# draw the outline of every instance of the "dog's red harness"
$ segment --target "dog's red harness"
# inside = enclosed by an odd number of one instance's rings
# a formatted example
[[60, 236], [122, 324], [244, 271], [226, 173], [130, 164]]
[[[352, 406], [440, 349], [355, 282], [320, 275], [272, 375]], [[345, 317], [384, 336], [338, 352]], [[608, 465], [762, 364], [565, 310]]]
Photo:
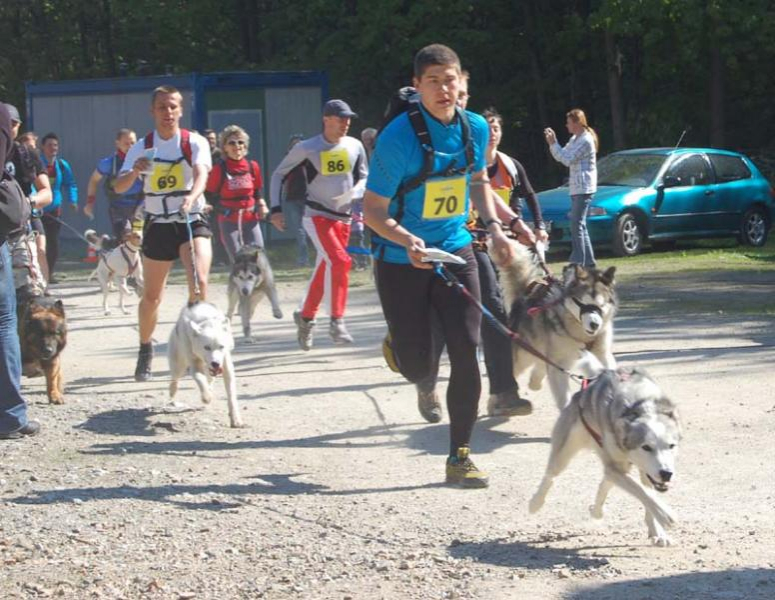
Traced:
[[[590, 435], [595, 441], [599, 447], [603, 448], [602, 438], [600, 434], [593, 430], [584, 417], [582, 409], [579, 403], [579, 413], [580, 419], [585, 428]], [[586, 379], [585, 382], [588, 383]]]

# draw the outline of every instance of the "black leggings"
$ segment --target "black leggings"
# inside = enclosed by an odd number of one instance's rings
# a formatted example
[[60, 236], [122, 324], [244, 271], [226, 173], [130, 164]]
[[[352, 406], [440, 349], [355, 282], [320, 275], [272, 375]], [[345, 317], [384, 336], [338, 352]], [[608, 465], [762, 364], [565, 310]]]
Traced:
[[54, 219], [50, 214], [43, 214], [41, 218], [46, 238], [46, 259], [48, 264], [49, 274], [49, 279], [53, 276], [59, 253], [59, 236], [61, 225], [59, 221]]
[[[435, 357], [438, 353], [431, 326], [432, 313], [436, 312], [446, 343], [451, 366], [450, 380], [447, 391], [447, 404], [450, 420], [450, 455], [454, 455], [459, 447], [468, 445], [477, 416], [481, 384], [476, 352], [479, 336], [481, 316], [476, 307], [458, 290], [450, 287], [432, 270], [418, 269], [410, 265], [388, 263], [376, 260], [375, 265], [377, 288], [392, 340], [392, 347], [402, 374], [410, 382], [417, 383], [428, 377], [432, 370], [437, 368]], [[468, 246], [454, 253], [466, 260], [466, 265], [446, 265], [478, 300], [480, 293], [477, 264], [472, 248]]]
[[[513, 373], [512, 342], [485, 319], [482, 319], [481, 330], [481, 339], [491, 395], [519, 390]], [[497, 270], [486, 251], [474, 251], [478, 269], [482, 304], [503, 324], [509, 324], [498, 280]], [[436, 353], [433, 359], [431, 371], [427, 377], [417, 383], [418, 388], [425, 393], [435, 389], [437, 383], [440, 360], [445, 346], [444, 335], [440, 321], [434, 313], [431, 319], [431, 327]]]

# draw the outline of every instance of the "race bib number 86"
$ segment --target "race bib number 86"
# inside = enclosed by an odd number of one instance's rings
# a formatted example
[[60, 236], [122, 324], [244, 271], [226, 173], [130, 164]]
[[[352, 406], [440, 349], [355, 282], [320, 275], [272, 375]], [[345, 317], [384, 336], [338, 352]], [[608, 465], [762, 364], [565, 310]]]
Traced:
[[182, 163], [179, 162], [174, 164], [164, 163], [154, 163], [153, 171], [150, 177], [150, 182], [151, 192], [158, 194], [184, 190], [185, 186], [183, 167]]
[[426, 220], [439, 219], [444, 219], [464, 215], [466, 203], [466, 177], [460, 177], [454, 178], [426, 181], [425, 186], [425, 193], [422, 218]]
[[346, 149], [323, 151], [320, 154], [321, 170], [322, 175], [326, 176], [337, 175], [342, 175], [350, 172], [351, 170], [349, 155]]

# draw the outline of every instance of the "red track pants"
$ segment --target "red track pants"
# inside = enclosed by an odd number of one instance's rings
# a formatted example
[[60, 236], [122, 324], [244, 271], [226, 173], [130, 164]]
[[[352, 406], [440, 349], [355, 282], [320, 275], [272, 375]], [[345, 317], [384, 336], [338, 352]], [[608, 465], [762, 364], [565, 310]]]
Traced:
[[352, 260], [346, 250], [351, 228], [350, 224], [320, 216], [306, 217], [302, 218], [304, 228], [316, 248], [317, 256], [314, 272], [307, 289], [302, 305], [301, 316], [308, 319], [314, 318], [324, 297], [331, 319], [343, 318], [347, 300], [349, 276]]

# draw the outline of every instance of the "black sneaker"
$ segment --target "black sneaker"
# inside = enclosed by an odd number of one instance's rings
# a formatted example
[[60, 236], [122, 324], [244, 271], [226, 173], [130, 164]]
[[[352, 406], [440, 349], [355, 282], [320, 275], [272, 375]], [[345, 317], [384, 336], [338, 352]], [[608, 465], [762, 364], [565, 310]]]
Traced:
[[147, 344], [141, 344], [134, 376], [136, 382], [144, 382], [152, 379], [151, 366], [153, 355], [152, 345], [149, 343]]
[[24, 426], [17, 430], [10, 432], [0, 433], [0, 439], [8, 440], [9, 439], [19, 439], [25, 437], [33, 436], [38, 434], [41, 428], [40, 423], [32, 420], [27, 422]]

